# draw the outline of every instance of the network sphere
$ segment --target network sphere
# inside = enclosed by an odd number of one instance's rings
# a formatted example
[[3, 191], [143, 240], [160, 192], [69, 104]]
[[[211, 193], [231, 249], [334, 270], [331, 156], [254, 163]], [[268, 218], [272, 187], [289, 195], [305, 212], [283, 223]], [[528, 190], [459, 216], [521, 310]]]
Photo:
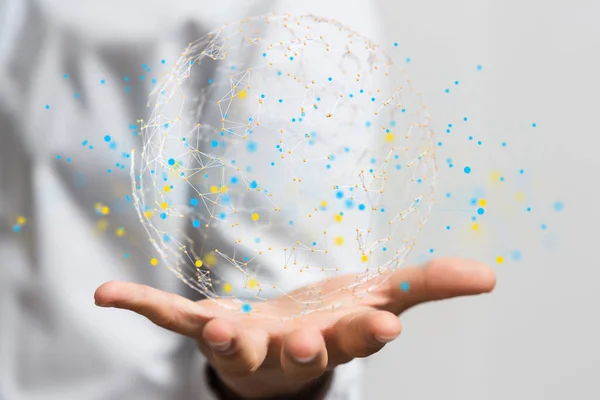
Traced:
[[[156, 260], [176, 273], [186, 284], [227, 308], [241, 312], [290, 317], [327, 309], [335, 309], [362, 299], [383, 283], [406, 259], [428, 217], [433, 201], [436, 174], [435, 149], [428, 111], [401, 69], [395, 69], [388, 54], [377, 44], [336, 21], [313, 16], [265, 15], [226, 25], [189, 44], [167, 74], [157, 84], [148, 101], [149, 116], [143, 124], [143, 148], [132, 176], [135, 204], [141, 220], [158, 255]], [[274, 312], [264, 301], [279, 297], [286, 305]]]

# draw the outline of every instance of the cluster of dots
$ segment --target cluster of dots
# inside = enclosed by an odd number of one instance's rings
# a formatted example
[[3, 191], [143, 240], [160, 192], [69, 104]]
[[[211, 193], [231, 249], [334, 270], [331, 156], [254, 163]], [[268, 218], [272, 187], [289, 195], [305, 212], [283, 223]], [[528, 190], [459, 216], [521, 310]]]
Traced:
[[[362, 298], [386, 280], [406, 259], [429, 215], [434, 198], [436, 173], [435, 144], [428, 111], [402, 70], [396, 69], [383, 48], [338, 22], [313, 16], [265, 15], [226, 25], [189, 44], [167, 74], [155, 84], [148, 105], [150, 112], [147, 121], [137, 121], [143, 141], [141, 156], [131, 163], [133, 199], [141, 221], [158, 255], [150, 260], [151, 265], [163, 264], [194, 290], [232, 310], [269, 315], [260, 305], [262, 300], [280, 297], [290, 304], [288, 317], [339, 307]], [[347, 281], [342, 287], [327, 284], [343, 275]], [[400, 290], [409, 291], [409, 282], [402, 282]]]

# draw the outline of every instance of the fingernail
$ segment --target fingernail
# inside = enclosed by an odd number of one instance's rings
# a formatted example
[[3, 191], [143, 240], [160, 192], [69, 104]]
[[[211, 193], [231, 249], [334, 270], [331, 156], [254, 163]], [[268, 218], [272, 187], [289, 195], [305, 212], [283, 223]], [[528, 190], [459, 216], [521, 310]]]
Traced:
[[397, 338], [397, 334], [396, 336], [375, 336], [375, 340], [383, 344], [389, 343], [390, 342]]
[[219, 342], [208, 342], [208, 345], [214, 350], [221, 353], [227, 352], [231, 347], [232, 341], [230, 340], [225, 340], [227, 341]]
[[294, 360], [299, 363], [302, 364], [307, 364], [315, 360], [318, 355], [319, 354], [316, 354], [311, 356], [305, 357], [294, 357]]

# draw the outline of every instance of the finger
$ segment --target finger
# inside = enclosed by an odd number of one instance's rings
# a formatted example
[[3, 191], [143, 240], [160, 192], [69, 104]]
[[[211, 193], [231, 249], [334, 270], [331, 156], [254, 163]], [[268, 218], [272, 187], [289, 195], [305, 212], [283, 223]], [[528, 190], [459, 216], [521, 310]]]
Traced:
[[360, 358], [369, 356], [379, 351], [387, 343], [393, 340], [401, 334], [401, 324], [397, 316], [387, 311], [370, 310], [368, 311], [360, 311], [346, 316], [340, 319], [334, 326], [333, 330], [326, 338], [328, 351], [330, 360], [329, 365], [337, 365], [345, 363], [355, 358]]
[[299, 381], [303, 381], [318, 378], [326, 370], [328, 359], [324, 338], [318, 329], [311, 327], [298, 329], [286, 335], [283, 342], [281, 354], [281, 363], [284, 373], [290, 378]]
[[161, 291], [148, 286], [125, 282], [107, 282], [97, 289], [94, 296], [96, 305], [103, 307], [111, 307], [133, 311], [147, 318], [158, 326], [183, 335], [194, 337], [198, 337], [203, 326], [213, 317], [211, 312], [207, 310], [199, 304], [177, 295]]
[[221, 319], [214, 319], [206, 324], [202, 336], [203, 341], [212, 353], [212, 360], [215, 366], [222, 375], [233, 377], [247, 376], [254, 372], [262, 365], [267, 353], [268, 339], [268, 335], [266, 331], [258, 329], [251, 330], [243, 328], [232, 322]]
[[407, 268], [396, 271], [389, 279], [385, 289], [387, 301], [382, 308], [395, 314], [399, 314], [414, 306], [425, 302], [446, 299], [461, 296], [474, 295], [491, 292], [495, 286], [496, 281], [495, 274], [492, 268], [485, 264], [475, 261], [463, 259], [437, 259], [429, 262], [422, 267]]

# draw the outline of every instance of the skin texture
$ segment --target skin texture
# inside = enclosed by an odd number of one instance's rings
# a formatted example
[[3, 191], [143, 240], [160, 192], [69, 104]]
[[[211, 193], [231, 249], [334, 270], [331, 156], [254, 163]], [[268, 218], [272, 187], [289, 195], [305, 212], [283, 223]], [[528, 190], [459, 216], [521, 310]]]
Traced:
[[[436, 259], [420, 267], [403, 268], [394, 272], [388, 280], [359, 304], [328, 312], [318, 312], [283, 323], [278, 320], [229, 312], [208, 299], [194, 302], [183, 297], [138, 284], [125, 282], [108, 282], [96, 289], [95, 300], [98, 306], [131, 310], [147, 318], [158, 326], [194, 339], [223, 382], [234, 391], [250, 398], [272, 396], [295, 392], [308, 385], [325, 371], [358, 357], [366, 357], [378, 351], [401, 334], [402, 326], [397, 316], [414, 306], [427, 302], [491, 292], [496, 284], [495, 274], [489, 266], [475, 261], [460, 259]], [[294, 306], [286, 297], [265, 302], [262, 306], [284, 314]], [[346, 287], [349, 276], [339, 276], [326, 284], [334, 287]], [[400, 289], [401, 282], [409, 282], [410, 288], [407, 292]]]

